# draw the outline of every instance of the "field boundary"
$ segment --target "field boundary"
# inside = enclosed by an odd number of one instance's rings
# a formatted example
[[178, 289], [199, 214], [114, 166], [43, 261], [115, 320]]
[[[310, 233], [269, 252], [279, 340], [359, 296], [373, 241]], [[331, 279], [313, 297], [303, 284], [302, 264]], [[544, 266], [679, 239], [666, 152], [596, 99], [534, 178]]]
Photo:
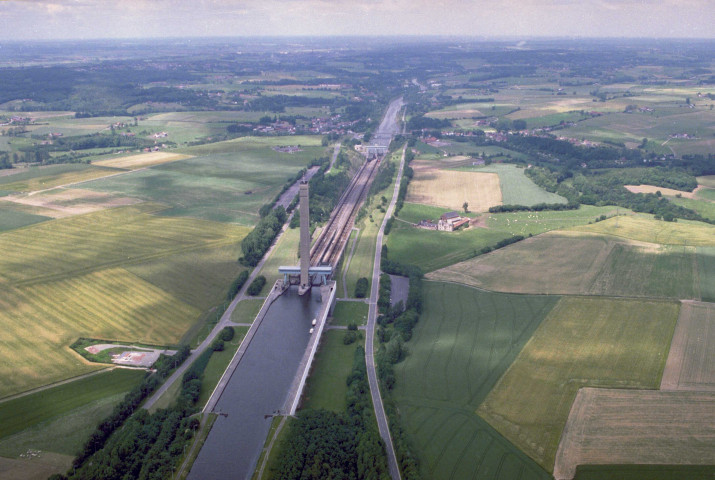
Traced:
[[97, 370], [48, 384], [32, 389], [0, 398], [0, 404], [12, 400], [50, 389], [54, 387], [69, 383], [99, 374], [108, 372], [118, 368], [127, 368], [121, 366], [96, 363], [90, 362], [94, 365], [106, 365], [106, 367]]

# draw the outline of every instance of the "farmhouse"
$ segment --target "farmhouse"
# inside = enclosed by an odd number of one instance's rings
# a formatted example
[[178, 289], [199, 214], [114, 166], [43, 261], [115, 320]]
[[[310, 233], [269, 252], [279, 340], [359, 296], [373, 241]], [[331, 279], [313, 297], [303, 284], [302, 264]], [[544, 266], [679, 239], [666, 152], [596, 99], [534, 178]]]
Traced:
[[438, 224], [432, 221], [428, 220], [422, 220], [416, 225], [420, 228], [422, 228], [432, 230], [437, 230], [438, 228]]
[[437, 227], [438, 231], [452, 231], [456, 230], [465, 225], [469, 223], [469, 219], [461, 217], [457, 212], [453, 211], [445, 213], [441, 216], [438, 222]]

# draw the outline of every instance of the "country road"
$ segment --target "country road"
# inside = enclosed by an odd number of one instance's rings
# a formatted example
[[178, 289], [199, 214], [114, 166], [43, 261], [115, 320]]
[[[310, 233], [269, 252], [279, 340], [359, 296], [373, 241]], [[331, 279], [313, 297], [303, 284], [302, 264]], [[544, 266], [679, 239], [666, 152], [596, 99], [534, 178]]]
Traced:
[[406, 147], [402, 151], [400, 164], [394, 188], [392, 200], [378, 232], [376, 244], [372, 278], [366, 339], [366, 364], [369, 384], [380, 435], [386, 446], [390, 474], [393, 480], [400, 480], [401, 477], [391, 436], [379, 388], [379, 384], [375, 366], [374, 347], [375, 329], [377, 314], [377, 303], [379, 284], [381, 254], [385, 225], [394, 212], [404, 167]]

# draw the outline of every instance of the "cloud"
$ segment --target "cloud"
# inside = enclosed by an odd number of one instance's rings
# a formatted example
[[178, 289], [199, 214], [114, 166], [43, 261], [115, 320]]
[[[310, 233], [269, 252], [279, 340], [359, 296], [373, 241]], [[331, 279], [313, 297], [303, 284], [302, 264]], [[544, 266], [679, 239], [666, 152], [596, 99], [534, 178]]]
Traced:
[[702, 36], [715, 37], [715, 3], [711, 0], [264, 0], [126, 0], [119, 2], [104, 0], [0, 0], [0, 34], [4, 39], [40, 38], [79, 38], [157, 36], [281, 35], [333, 35], [348, 34], [371, 35], [400, 34], [498, 36]]

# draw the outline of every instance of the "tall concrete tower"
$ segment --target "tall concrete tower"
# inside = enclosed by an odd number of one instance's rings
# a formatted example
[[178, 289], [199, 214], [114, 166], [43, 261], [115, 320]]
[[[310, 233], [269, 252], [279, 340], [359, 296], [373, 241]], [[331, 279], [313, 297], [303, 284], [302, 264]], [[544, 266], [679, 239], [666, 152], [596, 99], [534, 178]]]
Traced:
[[310, 255], [309, 198], [308, 181], [301, 181], [299, 186], [300, 224], [300, 281], [299, 294], [304, 294], [311, 288], [309, 275]]

